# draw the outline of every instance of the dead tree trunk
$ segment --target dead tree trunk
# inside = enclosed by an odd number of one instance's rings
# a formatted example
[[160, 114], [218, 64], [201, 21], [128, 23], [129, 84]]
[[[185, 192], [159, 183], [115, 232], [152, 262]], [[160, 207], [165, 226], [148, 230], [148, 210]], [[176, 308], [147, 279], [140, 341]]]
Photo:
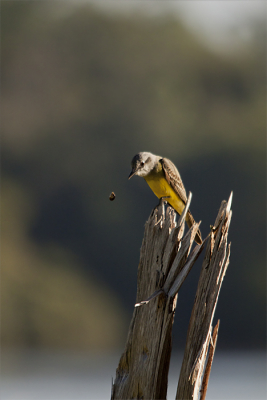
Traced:
[[[195, 235], [200, 225], [195, 223], [183, 238], [185, 216], [190, 205], [191, 197], [190, 193], [186, 207], [177, 224], [176, 221], [176, 214], [171, 206], [167, 206], [166, 213], [163, 202], [153, 210], [145, 226], [145, 231], [142, 245], [138, 270], [137, 295], [136, 304], [129, 330], [125, 349], [122, 355], [117, 369], [115, 381], [112, 387], [111, 399], [150, 399], [166, 399], [168, 380], [168, 374], [171, 352], [171, 341], [172, 327], [176, 305], [177, 293], [207, 241], [210, 255], [211, 259], [215, 259], [218, 247], [217, 243], [218, 231], [222, 232], [222, 223], [223, 219], [217, 218], [214, 230], [201, 245], [197, 245], [191, 250]], [[197, 339], [203, 347], [203, 331], [202, 336]], [[208, 265], [208, 269], [212, 269], [214, 264]], [[192, 362], [190, 356], [188, 362]], [[185, 367], [188, 363], [184, 361]], [[188, 367], [184, 370], [188, 371]]]
[[[198, 285], [194, 304], [190, 319], [184, 356], [181, 369], [180, 374], [176, 397], [177, 400], [191, 399], [197, 400], [201, 391], [201, 400], [204, 400], [207, 389], [209, 375], [210, 371], [217, 339], [218, 327], [217, 323], [212, 336], [212, 323], [222, 282], [229, 263], [230, 247], [227, 243], [228, 230], [230, 225], [232, 210], [231, 212], [232, 193], [228, 202], [223, 201], [216, 220], [215, 225], [212, 229], [207, 245], [205, 257], [203, 262]], [[202, 379], [210, 341], [211, 343], [210, 353], [203, 380]], [[202, 381], [202, 389], [200, 387]]]

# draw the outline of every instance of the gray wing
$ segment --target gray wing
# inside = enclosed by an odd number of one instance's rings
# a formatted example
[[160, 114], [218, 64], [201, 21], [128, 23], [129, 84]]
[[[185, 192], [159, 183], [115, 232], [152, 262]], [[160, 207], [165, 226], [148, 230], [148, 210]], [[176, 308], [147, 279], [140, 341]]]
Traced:
[[178, 171], [174, 164], [168, 159], [163, 157], [160, 161], [162, 165], [165, 176], [167, 181], [185, 204], [187, 202], [187, 198], [185, 189], [182, 180]]

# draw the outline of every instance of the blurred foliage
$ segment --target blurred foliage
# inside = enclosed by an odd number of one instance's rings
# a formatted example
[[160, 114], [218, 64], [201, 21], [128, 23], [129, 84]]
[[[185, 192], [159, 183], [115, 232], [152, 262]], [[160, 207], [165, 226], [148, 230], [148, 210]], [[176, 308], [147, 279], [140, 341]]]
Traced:
[[2, 344], [12, 346], [30, 346], [63, 347], [73, 349], [96, 348], [106, 350], [113, 346], [118, 346], [119, 332], [123, 330], [123, 311], [114, 297], [106, 287], [96, 282], [84, 278], [81, 269], [81, 263], [65, 250], [49, 245], [44, 251], [25, 237], [28, 221], [33, 218], [31, 199], [20, 186], [10, 180], [2, 182], [2, 229], [4, 233], [2, 240], [2, 284], [1, 288], [2, 300]]
[[[2, 339], [5, 346], [59, 346], [83, 348], [106, 348], [118, 345], [126, 330], [135, 297], [136, 273], [144, 223], [157, 200], [140, 178], [127, 183], [131, 159], [135, 153], [146, 150], [171, 158], [179, 168], [187, 189], [193, 192], [192, 210], [196, 220], [202, 220], [202, 232], [206, 235], [215, 218], [221, 201], [234, 191], [233, 218], [230, 233], [232, 244], [231, 262], [220, 297], [218, 313], [221, 318], [221, 343], [226, 346], [258, 347], [265, 344], [265, 189], [265, 44], [258, 26], [246, 48], [233, 55], [214, 54], [175, 18], [168, 16], [150, 18], [141, 15], [123, 16], [102, 14], [89, 7], [78, 7], [67, 14], [53, 15], [53, 2], [2, 2], [2, 210], [3, 218], [2, 241]], [[189, 319], [198, 273], [197, 268], [181, 292], [178, 304], [179, 320]], [[108, 200], [109, 193], [114, 190], [117, 196], [113, 203]]]

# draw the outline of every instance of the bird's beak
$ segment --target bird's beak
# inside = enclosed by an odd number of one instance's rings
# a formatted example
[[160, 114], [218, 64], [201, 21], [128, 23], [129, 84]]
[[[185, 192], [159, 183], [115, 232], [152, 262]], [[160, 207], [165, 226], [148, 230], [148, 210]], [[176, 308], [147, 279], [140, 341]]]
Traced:
[[136, 174], [137, 170], [137, 168], [135, 171], [133, 168], [129, 175], [128, 180], [133, 176]]

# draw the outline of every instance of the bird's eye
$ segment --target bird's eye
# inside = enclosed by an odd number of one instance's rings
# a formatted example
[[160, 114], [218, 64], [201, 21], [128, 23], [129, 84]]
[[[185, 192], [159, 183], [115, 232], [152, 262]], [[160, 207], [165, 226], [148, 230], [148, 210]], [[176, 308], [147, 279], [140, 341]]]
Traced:
[[145, 162], [143, 161], [141, 161], [141, 166], [144, 166]]

